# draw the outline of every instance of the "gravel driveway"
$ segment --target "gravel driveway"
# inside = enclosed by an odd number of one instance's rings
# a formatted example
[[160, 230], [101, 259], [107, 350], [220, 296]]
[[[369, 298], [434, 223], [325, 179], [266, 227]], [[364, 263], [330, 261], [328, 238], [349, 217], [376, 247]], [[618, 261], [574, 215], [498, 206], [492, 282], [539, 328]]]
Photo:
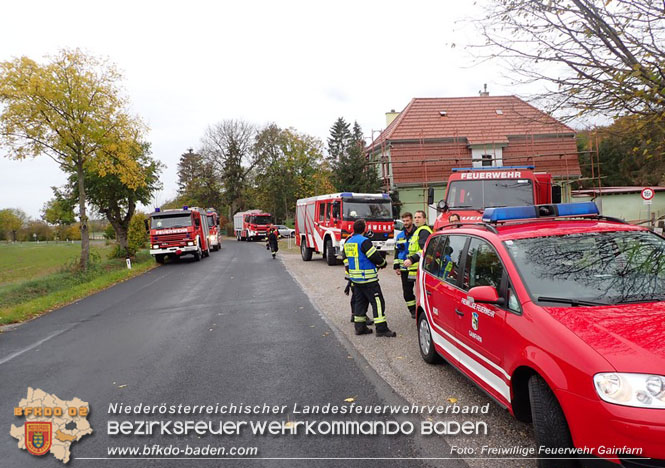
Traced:
[[[400, 278], [392, 271], [392, 257], [388, 257], [389, 267], [379, 273], [380, 282], [386, 302], [386, 314], [389, 327], [398, 333], [396, 338], [377, 338], [373, 335], [355, 336], [353, 325], [350, 321], [349, 297], [343, 294], [345, 285], [343, 265], [329, 267], [320, 255], [315, 254], [311, 262], [303, 262], [292, 240], [292, 249], [287, 249], [287, 242], [280, 243], [280, 252], [278, 256], [312, 301], [334, 326], [343, 333], [358, 351], [384, 380], [398, 393], [413, 405], [441, 405], [478, 406], [489, 405], [488, 414], [466, 415], [459, 414], [437, 415], [430, 417], [435, 421], [451, 421], [480, 420], [487, 423], [489, 434], [468, 436], [462, 435], [444, 437], [450, 446], [468, 450], [465, 460], [471, 467], [536, 467], [535, 460], [508, 456], [497, 459], [497, 455], [482, 454], [483, 446], [519, 450], [529, 447], [536, 447], [531, 426], [517, 421], [464, 376], [449, 365], [428, 365], [422, 359], [419, 352], [415, 322], [410, 316], [403, 301]], [[441, 453], [441, 457], [451, 456], [451, 453]]]

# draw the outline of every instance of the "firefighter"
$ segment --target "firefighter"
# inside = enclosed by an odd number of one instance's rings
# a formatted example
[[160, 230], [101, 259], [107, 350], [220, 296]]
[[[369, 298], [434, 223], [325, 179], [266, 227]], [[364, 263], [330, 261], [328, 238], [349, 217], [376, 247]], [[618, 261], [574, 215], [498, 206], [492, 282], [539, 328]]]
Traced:
[[279, 232], [276, 227], [272, 227], [269, 231], [268, 235], [266, 239], [266, 248], [271, 250], [273, 260], [275, 257], [276, 259], [276, 254], [279, 250], [278, 245], [278, 240]]
[[404, 226], [402, 231], [397, 235], [395, 243], [394, 260], [393, 267], [397, 275], [401, 277], [403, 296], [410, 314], [414, 316], [415, 312], [416, 300], [414, 292], [415, 282], [409, 280], [409, 274], [408, 269], [404, 266], [404, 262], [408, 257], [408, 248], [410, 240], [416, 229], [413, 223], [413, 215], [409, 212], [404, 212], [401, 217]]
[[385, 303], [379, 283], [377, 268], [385, 268], [387, 264], [384, 258], [376, 249], [370, 240], [363, 235], [366, 229], [366, 223], [362, 218], [354, 222], [353, 229], [354, 235], [347, 239], [344, 245], [345, 265], [354, 290], [354, 311], [355, 335], [371, 334], [372, 330], [368, 328], [366, 323], [368, 306], [372, 306], [377, 337], [395, 337], [396, 333], [388, 328], [385, 313]]
[[[407, 257], [403, 264], [408, 271], [408, 280], [411, 286], [412, 292], [417, 275], [418, 264], [420, 260], [424, 246], [428, 238], [432, 231], [426, 223], [426, 215], [424, 211], [420, 210], [415, 212], [414, 217], [414, 221], [416, 228], [409, 241]], [[412, 311], [410, 308], [412, 318], [415, 318], [415, 306]]]

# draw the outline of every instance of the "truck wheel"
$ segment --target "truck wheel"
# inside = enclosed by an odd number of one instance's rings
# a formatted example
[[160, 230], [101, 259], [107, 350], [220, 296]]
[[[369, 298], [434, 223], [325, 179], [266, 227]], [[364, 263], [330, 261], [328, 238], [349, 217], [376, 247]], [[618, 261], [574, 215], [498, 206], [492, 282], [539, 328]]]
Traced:
[[434, 364], [440, 362], [441, 358], [438, 354], [434, 346], [430, 327], [425, 313], [421, 312], [418, 317], [418, 337], [420, 353], [424, 361], [430, 364]]
[[202, 257], [202, 252], [199, 244], [197, 244], [197, 249], [195, 253], [194, 254], [195, 261], [200, 261]]
[[210, 248], [209, 248], [204, 251], [203, 252], [203, 257], [207, 257], [206, 258], [210, 256]]
[[[573, 448], [572, 440], [565, 416], [554, 394], [543, 378], [538, 375], [534, 375], [529, 379], [528, 386], [532, 417], [536, 442], [538, 446], [544, 446], [550, 448]], [[544, 457], [538, 459], [538, 468], [574, 468], [579, 466], [576, 460]]]
[[332, 245], [332, 242], [330, 238], [327, 238], [325, 244], [326, 256], [325, 254], [326, 261], [329, 266], [332, 266], [337, 264], [337, 259], [334, 253], [334, 249]]
[[238, 231], [236, 234], [236, 239], [238, 242], [242, 239], [240, 239], [240, 234]]
[[312, 257], [312, 249], [307, 247], [306, 248], [306, 244], [304, 238], [301, 242], [301, 256], [303, 261], [310, 261]]
[[165, 255], [161, 254], [157, 255], [155, 255], [155, 259], [157, 263], [162, 264], [166, 263], [165, 262]]

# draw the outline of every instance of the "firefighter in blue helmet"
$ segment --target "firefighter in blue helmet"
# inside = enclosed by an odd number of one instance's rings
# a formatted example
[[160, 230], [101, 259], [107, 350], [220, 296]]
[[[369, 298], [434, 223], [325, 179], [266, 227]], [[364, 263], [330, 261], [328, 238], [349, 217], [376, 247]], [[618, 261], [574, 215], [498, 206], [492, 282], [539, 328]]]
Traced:
[[355, 331], [356, 335], [360, 335], [372, 333], [371, 329], [366, 326], [366, 314], [369, 306], [372, 306], [377, 337], [395, 337], [396, 333], [388, 328], [385, 312], [385, 303], [379, 283], [377, 268], [385, 268], [387, 264], [384, 258], [376, 249], [370, 240], [363, 235], [366, 229], [366, 224], [364, 220], [360, 219], [354, 222], [353, 228], [354, 234], [344, 243], [344, 264], [350, 280], [353, 284], [355, 300], [354, 305], [354, 311]]

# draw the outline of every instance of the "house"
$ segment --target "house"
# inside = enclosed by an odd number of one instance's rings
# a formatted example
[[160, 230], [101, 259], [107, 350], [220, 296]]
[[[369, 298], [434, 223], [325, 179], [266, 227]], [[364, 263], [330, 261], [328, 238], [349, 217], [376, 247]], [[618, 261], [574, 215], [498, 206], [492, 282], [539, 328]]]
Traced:
[[619, 218], [631, 223], [644, 224], [650, 220], [654, 220], [654, 224], [662, 228], [665, 215], [665, 187], [657, 186], [648, 187], [653, 191], [653, 198], [647, 202], [642, 198], [641, 191], [647, 187], [635, 186], [620, 186], [616, 187], [607, 187], [572, 190], [573, 202], [594, 201], [603, 215]]
[[435, 187], [435, 202], [443, 198], [448, 175], [454, 167], [513, 166], [533, 165], [537, 171], [548, 172], [562, 188], [563, 201], [570, 201], [570, 183], [581, 176], [574, 130], [538, 109], [515, 96], [489, 96], [486, 92], [476, 97], [436, 98], [415, 98], [399, 113], [392, 111], [386, 114], [386, 128], [366, 149], [367, 156], [382, 178], [386, 189], [397, 194], [402, 205], [402, 211], [427, 210], [427, 188]]

